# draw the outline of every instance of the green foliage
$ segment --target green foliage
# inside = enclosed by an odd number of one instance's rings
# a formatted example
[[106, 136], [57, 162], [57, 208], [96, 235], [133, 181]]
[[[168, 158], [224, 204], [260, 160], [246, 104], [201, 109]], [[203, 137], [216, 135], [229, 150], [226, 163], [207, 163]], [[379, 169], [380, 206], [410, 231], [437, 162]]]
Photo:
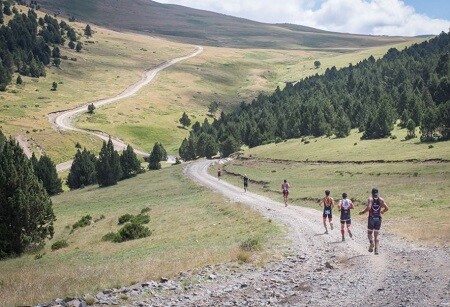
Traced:
[[146, 227], [142, 225], [150, 222], [150, 217], [145, 213], [151, 210], [147, 207], [141, 210], [141, 213], [135, 216], [131, 214], [124, 214], [118, 218], [118, 224], [121, 225], [125, 224], [117, 233], [111, 232], [103, 236], [102, 240], [106, 241], [119, 242], [142, 238], [150, 235], [151, 231]]
[[23, 84], [23, 81], [20, 75], [19, 74], [16, 80], [16, 84], [19, 85]]
[[48, 156], [44, 155], [40, 157], [39, 162], [31, 162], [37, 164], [34, 164], [34, 170], [36, 175], [38, 179], [42, 181], [44, 187], [49, 195], [52, 196], [62, 192], [62, 182], [57, 173], [56, 166], [52, 160]]
[[210, 116], [214, 116], [217, 111], [219, 107], [219, 105], [217, 101], [213, 101], [213, 103], [212, 101], [208, 108], [208, 112], [212, 115]]
[[51, 245], [51, 249], [53, 250], [57, 250], [63, 248], [68, 247], [69, 244], [68, 244], [66, 240], [59, 240], [57, 241]]
[[179, 154], [181, 158], [182, 159], [186, 161], [194, 160], [196, 157], [196, 140], [195, 136], [191, 133], [189, 139], [184, 139], [179, 149]]
[[247, 239], [241, 243], [240, 248], [246, 251], [250, 251], [259, 250], [261, 249], [261, 243], [259, 239], [253, 238], [249, 238]]
[[132, 220], [134, 216], [130, 214], [126, 214], [121, 216], [118, 218], [118, 224], [121, 225]]
[[197, 143], [197, 150], [196, 150], [199, 156], [201, 156], [205, 157], [209, 159], [213, 156], [217, 154], [218, 150], [218, 145], [215, 139], [212, 135], [204, 133], [201, 133], [199, 137]]
[[114, 232], [109, 232], [102, 237], [102, 241], [108, 241], [117, 242], [121, 242], [121, 238], [119, 234], [120, 233]]
[[[323, 75], [313, 75], [297, 82], [287, 83], [283, 89], [278, 88], [270, 95], [261, 94], [250, 103], [242, 103], [229, 114], [222, 113], [219, 119], [210, 124], [206, 120], [201, 126], [198, 122], [193, 125], [189, 138], [180, 145], [179, 154], [185, 159], [194, 159], [193, 151], [198, 156], [206, 156], [205, 144], [213, 144], [217, 140], [224, 141], [231, 135], [240, 143], [253, 147], [272, 142], [278, 138], [285, 139], [300, 138], [304, 136], [330, 136], [334, 133], [338, 138], [347, 137], [351, 128], [359, 128], [363, 135], [363, 139], [376, 139], [390, 136], [395, 120], [401, 118], [404, 126], [410, 117], [421, 129], [422, 141], [447, 140], [450, 134], [447, 103], [450, 99], [450, 55], [450, 33], [441, 33], [440, 35], [420, 44], [416, 44], [401, 51], [391, 48], [382, 59], [377, 60], [372, 56], [354, 66], [350, 66], [339, 70], [335, 67], [327, 68]], [[194, 145], [195, 151], [189, 150], [187, 140]], [[211, 139], [206, 139], [204, 134], [209, 135]]]
[[240, 143], [231, 135], [229, 135], [225, 140], [225, 141], [221, 143], [219, 147], [220, 147], [221, 156], [223, 157], [227, 157], [231, 154], [238, 151], [240, 148]]
[[16, 255], [20, 255], [27, 250], [31, 250], [42, 247], [46, 238], [52, 238], [54, 232], [53, 225], [55, 218], [52, 207], [52, 202], [50, 198], [39, 180], [34, 173], [30, 160], [24, 155], [22, 149], [15, 141], [11, 139], [3, 143], [0, 138], [0, 143], [4, 144], [0, 148], [0, 205], [0, 258]]
[[82, 43], [81, 42], [77, 42], [75, 49], [78, 53], [79, 52], [82, 50]]
[[94, 154], [90, 153], [85, 147], [83, 151], [77, 150], [67, 178], [67, 184], [71, 190], [81, 188], [85, 186], [97, 183], [97, 179], [96, 166], [97, 159]]
[[118, 153], [114, 148], [111, 138], [110, 137], [107, 144], [104, 140], [96, 165], [97, 177], [98, 183], [100, 187], [104, 187], [114, 185], [122, 178], [123, 174], [122, 168], [120, 162], [120, 157]]
[[126, 149], [123, 151], [121, 156], [120, 157], [120, 164], [123, 172], [122, 179], [125, 179], [133, 177], [142, 172], [143, 172], [143, 169], [141, 168], [141, 164], [134, 151], [130, 144], [128, 145]]
[[75, 229], [85, 227], [91, 224], [92, 218], [90, 215], [85, 215], [87, 216], [83, 216], [82, 218], [72, 225], [72, 228]]
[[88, 112], [89, 114], [93, 114], [95, 109], [95, 105], [92, 103], [88, 105]]
[[50, 90], [55, 91], [56, 91], [58, 86], [57, 82], [53, 81], [55, 82], [52, 82], [52, 89]]
[[184, 127], [190, 126], [191, 122], [191, 121], [188, 116], [184, 111], [182, 115], [182, 116], [179, 120], [180, 124]]
[[84, 35], [88, 37], [91, 37], [92, 35], [92, 30], [89, 24], [87, 24], [84, 30]]
[[161, 166], [160, 162], [163, 161], [167, 160], [167, 153], [161, 143], [156, 142], [150, 154], [148, 162], [149, 162], [148, 168], [151, 170], [157, 170], [161, 168]]
[[128, 223], [121, 228], [118, 233], [120, 236], [120, 242], [143, 238], [151, 235], [151, 231], [147, 227], [140, 224], [134, 223]]
[[317, 60], [315, 61], [314, 62], [314, 67], [317, 69], [321, 66], [321, 62]]

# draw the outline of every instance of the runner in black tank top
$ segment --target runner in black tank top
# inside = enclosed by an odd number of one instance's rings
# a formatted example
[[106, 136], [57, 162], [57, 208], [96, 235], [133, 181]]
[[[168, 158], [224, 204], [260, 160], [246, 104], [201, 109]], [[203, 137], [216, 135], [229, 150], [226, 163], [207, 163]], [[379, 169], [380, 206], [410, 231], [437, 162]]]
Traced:
[[323, 206], [323, 224], [325, 228], [325, 234], [328, 234], [328, 231], [326, 221], [328, 217], [329, 222], [331, 230], [333, 230], [332, 214], [332, 210], [334, 206], [334, 200], [330, 195], [330, 191], [326, 189], [325, 193], [325, 197], [321, 200], [319, 205]]
[[383, 198], [379, 197], [377, 188], [372, 188], [372, 195], [369, 199], [366, 208], [359, 213], [362, 214], [369, 212], [368, 225], [369, 253], [375, 250], [375, 254], [378, 254], [379, 250], [379, 233], [381, 226], [382, 219], [382, 215], [389, 209], [386, 203]]

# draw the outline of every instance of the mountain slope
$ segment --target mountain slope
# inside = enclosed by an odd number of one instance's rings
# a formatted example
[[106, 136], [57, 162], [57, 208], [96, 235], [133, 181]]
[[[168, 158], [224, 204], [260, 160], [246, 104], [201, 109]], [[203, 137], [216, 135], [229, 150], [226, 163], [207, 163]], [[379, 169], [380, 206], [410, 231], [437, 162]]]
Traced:
[[214, 46], [221, 46], [245, 48], [253, 47], [260, 48], [292, 49], [307, 48], [357, 48], [391, 44], [408, 40], [405, 38], [346, 34], [323, 31], [308, 27], [285, 24], [266, 24], [216, 13], [194, 9], [177, 5], [163, 4], [148, 0], [131, 0], [127, 1], [107, 0], [94, 0], [90, 1], [78, 0], [63, 0], [59, 1], [43, 0], [39, 2], [44, 10], [68, 16], [110, 28], [140, 32], [169, 37], [178, 41]]

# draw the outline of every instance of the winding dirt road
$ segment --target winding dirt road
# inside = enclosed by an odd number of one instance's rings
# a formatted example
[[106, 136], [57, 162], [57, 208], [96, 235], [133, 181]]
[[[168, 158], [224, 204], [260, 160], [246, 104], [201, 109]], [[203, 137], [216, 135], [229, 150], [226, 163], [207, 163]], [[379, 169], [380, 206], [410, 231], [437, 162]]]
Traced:
[[[92, 103], [96, 108], [119, 101], [123, 99], [128, 98], [135, 94], [143, 87], [150, 83], [156, 76], [161, 71], [181, 61], [197, 56], [203, 51], [203, 47], [197, 46], [195, 51], [189, 55], [173, 59], [163, 63], [149, 70], [145, 71], [141, 79], [116, 96], [108, 98], [89, 102], [73, 109], [53, 112], [49, 114], [49, 119], [53, 127], [58, 130], [68, 130], [86, 133], [96, 136], [108, 142], [110, 135], [100, 131], [92, 131], [80, 129], [73, 126], [73, 122], [74, 118], [87, 111], [87, 107]], [[126, 148], [127, 144], [123, 141], [115, 137], [111, 136], [113, 144], [116, 150], [122, 150]], [[70, 168], [72, 161], [68, 161], [57, 165], [57, 170], [62, 171]], [[148, 156], [149, 153], [134, 149], [135, 153], [144, 156]]]

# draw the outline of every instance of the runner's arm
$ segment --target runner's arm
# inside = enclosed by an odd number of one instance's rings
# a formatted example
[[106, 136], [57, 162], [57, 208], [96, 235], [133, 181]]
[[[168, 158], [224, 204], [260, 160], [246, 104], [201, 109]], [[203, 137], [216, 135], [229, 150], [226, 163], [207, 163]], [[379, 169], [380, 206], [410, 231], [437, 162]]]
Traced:
[[359, 212], [360, 215], [364, 214], [369, 211], [370, 205], [370, 199], [369, 199], [365, 209], [363, 211]]

